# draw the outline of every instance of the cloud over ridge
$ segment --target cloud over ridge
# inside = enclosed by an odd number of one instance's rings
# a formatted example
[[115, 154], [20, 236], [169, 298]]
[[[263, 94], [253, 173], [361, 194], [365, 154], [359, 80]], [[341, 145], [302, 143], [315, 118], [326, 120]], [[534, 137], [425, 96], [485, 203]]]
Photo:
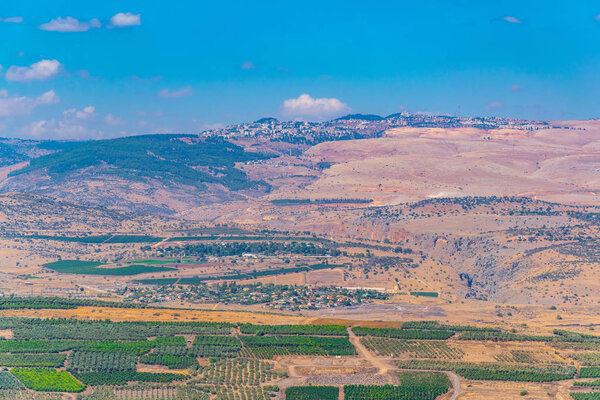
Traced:
[[283, 102], [282, 109], [283, 114], [292, 117], [302, 119], [324, 119], [351, 111], [348, 105], [335, 98], [314, 98], [307, 94], [302, 94], [297, 98], [288, 99]]

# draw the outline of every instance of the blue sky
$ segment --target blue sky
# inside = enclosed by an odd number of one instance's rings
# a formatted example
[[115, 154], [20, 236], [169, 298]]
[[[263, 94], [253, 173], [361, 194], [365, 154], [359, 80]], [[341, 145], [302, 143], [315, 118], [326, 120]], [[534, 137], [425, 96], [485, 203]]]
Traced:
[[600, 117], [600, 5], [594, 2], [522, 1], [354, 1], [350, 0], [290, 1], [158, 1], [146, 0], [62, 1], [23, 0], [0, 3], [0, 135], [39, 138], [93, 138], [156, 132], [195, 132], [215, 126], [258, 119], [267, 115], [287, 119], [321, 120], [349, 112], [388, 114], [400, 111], [458, 114], [459, 106], [462, 115], [491, 115], [537, 119], [579, 119]]

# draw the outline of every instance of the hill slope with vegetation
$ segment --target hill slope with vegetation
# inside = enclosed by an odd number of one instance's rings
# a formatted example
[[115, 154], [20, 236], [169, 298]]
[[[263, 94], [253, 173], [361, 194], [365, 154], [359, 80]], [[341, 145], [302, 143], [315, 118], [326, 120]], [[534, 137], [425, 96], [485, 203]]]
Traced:
[[219, 183], [233, 190], [246, 189], [266, 184], [248, 180], [245, 174], [235, 167], [235, 163], [267, 158], [265, 154], [247, 152], [242, 148], [219, 138], [199, 140], [195, 136], [175, 135], [144, 135], [108, 140], [91, 141], [31, 160], [28, 166], [13, 172], [9, 176], [17, 176], [37, 171], [44, 170], [53, 178], [65, 177], [72, 173], [90, 168], [101, 169], [103, 174], [110, 174], [136, 180], [147, 178], [154, 178], [167, 183], [191, 185], [201, 189], [206, 189], [205, 183]]
[[115, 207], [125, 210], [155, 214], [167, 214], [190, 205], [208, 204], [242, 198], [240, 191], [266, 193], [271, 187], [264, 181], [251, 179], [235, 163], [244, 163], [271, 158], [270, 154], [247, 151], [242, 147], [218, 137], [202, 139], [193, 135], [142, 135], [115, 139], [79, 142], [57, 148], [54, 152], [31, 159], [27, 166], [11, 172], [0, 188], [3, 191], [31, 192], [75, 201], [89, 205]]

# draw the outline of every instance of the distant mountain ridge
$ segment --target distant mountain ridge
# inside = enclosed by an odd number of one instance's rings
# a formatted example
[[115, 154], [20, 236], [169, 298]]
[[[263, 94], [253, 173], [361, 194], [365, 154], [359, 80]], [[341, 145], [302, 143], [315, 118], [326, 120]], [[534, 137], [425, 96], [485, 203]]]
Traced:
[[157, 178], [166, 183], [182, 184], [196, 187], [201, 190], [206, 189], [206, 183], [220, 183], [232, 190], [246, 189], [259, 185], [267, 186], [264, 182], [250, 181], [243, 172], [235, 168], [235, 163], [268, 158], [266, 154], [246, 152], [239, 146], [218, 138], [212, 138], [201, 140], [192, 135], [143, 135], [115, 139], [83, 142], [78, 145], [68, 146], [63, 150], [36, 158], [31, 160], [28, 166], [10, 173], [10, 178], [44, 169], [50, 176], [62, 176], [89, 168], [101, 169], [103, 174], [113, 174], [135, 180]]

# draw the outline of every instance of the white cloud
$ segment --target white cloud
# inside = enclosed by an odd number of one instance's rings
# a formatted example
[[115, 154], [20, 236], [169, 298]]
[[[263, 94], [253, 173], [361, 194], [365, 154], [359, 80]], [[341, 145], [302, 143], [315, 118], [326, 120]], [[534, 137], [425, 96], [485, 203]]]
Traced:
[[0, 90], [0, 117], [7, 117], [30, 114], [35, 108], [41, 105], [57, 104], [60, 100], [53, 90], [48, 91], [37, 97], [33, 98], [22, 96], [10, 96], [6, 90]]
[[516, 91], [520, 91], [522, 90], [522, 86], [521, 86], [517, 84], [514, 84], [510, 86], [510, 90], [513, 91], [518, 92]]
[[350, 107], [336, 98], [313, 98], [307, 94], [301, 94], [298, 98], [285, 100], [282, 106], [282, 110], [285, 115], [302, 119], [324, 119], [345, 113], [350, 111]]
[[513, 16], [506, 16], [502, 19], [506, 22], [516, 24], [520, 24], [523, 22], [517, 18]]
[[79, 70], [76, 70], [75, 73], [80, 77], [86, 80], [97, 80], [100, 78], [92, 76], [89, 71], [82, 69]]
[[121, 27], [136, 26], [141, 25], [141, 14], [135, 14], [128, 12], [126, 13], [118, 13], [111, 17], [109, 27]]
[[159, 91], [158, 93], [158, 97], [165, 98], [175, 98], [192, 96], [194, 93], [193, 89], [189, 87], [185, 87], [180, 89], [171, 91], [170, 89], [164, 89]]
[[119, 117], [109, 113], [109, 114], [106, 115], [104, 119], [107, 124], [113, 126], [124, 125], [128, 122], [120, 118]]
[[101, 22], [97, 19], [92, 19], [88, 22], [83, 22], [69, 16], [65, 17], [66, 18], [59, 17], [50, 21], [39, 26], [39, 29], [47, 31], [64, 32], [83, 32], [87, 31], [92, 28], [97, 28], [101, 27]]
[[6, 72], [6, 80], [10, 81], [27, 82], [37, 80], [46, 80], [55, 77], [59, 72], [61, 68], [61, 64], [56, 60], [42, 60], [36, 63], [35, 63], [28, 67], [11, 66]]
[[86, 120], [89, 119], [95, 115], [95, 107], [93, 106], [87, 106], [81, 110], [73, 109], [75, 108], [65, 110], [62, 115], [66, 118], [74, 118], [82, 120]]
[[494, 101], [487, 104], [486, 107], [487, 110], [495, 110], [500, 109], [504, 106], [502, 102], [500, 101]]
[[243, 70], [248, 70], [255, 69], [256, 67], [254, 63], [249, 61], [248, 61], [241, 64], [240, 67]]
[[161, 76], [153, 76], [145, 78], [134, 75], [133, 77], [132, 75], [132, 79], [137, 82], [148, 83], [154, 83], [159, 81], [163, 79], [163, 77]]
[[600, 14], [599, 14], [595, 16], [595, 19], [599, 21], [600, 21]]
[[0, 21], [7, 23], [22, 23], [23, 21], [23, 17], [17, 16], [16, 17], [12, 17], [0, 18]]
[[59, 121], [52, 119], [54, 120], [45, 120], [35, 121], [20, 129], [21, 134], [29, 137], [63, 139], [84, 139], [97, 138], [101, 137], [103, 134], [102, 130], [92, 129], [73, 121]]
[[151, 111], [153, 112], [145, 111], [137, 111], [136, 114], [141, 117], [160, 117], [164, 115], [163, 111], [159, 110], [155, 111]]

